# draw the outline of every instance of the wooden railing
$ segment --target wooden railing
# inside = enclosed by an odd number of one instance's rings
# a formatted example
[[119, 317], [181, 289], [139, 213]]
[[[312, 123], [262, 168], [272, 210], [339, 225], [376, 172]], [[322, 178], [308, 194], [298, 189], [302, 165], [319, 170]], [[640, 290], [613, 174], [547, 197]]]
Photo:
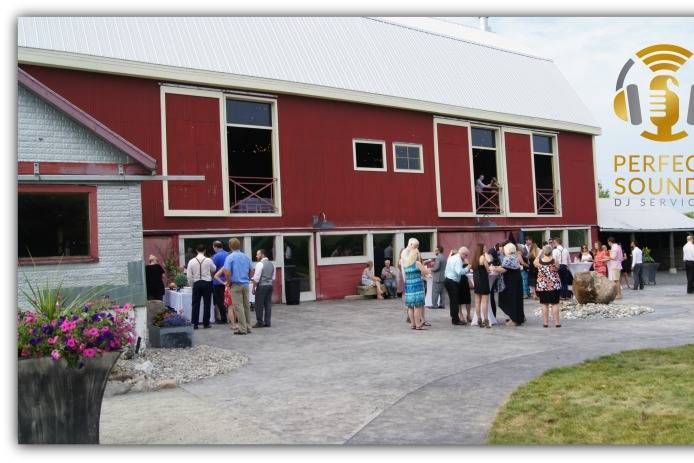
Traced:
[[500, 199], [501, 187], [486, 187], [478, 191], [476, 189], [476, 210], [477, 214], [501, 214], [501, 206]]
[[231, 202], [231, 213], [273, 213], [277, 211], [275, 199], [276, 178], [254, 177], [246, 177], [235, 176], [229, 177]]
[[537, 207], [537, 213], [545, 215], [552, 215], [558, 212], [556, 199], [558, 195], [558, 190], [550, 189], [536, 189]]

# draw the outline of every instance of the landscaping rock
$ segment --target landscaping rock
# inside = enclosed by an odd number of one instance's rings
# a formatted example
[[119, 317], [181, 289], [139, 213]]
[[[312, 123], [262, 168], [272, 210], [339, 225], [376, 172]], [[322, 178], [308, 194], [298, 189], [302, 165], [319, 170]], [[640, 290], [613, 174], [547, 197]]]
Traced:
[[104, 393], [104, 397], [113, 397], [113, 396], [125, 394], [131, 390], [133, 385], [131, 381], [108, 381]]
[[590, 303], [603, 304], [608, 304], [614, 301], [617, 293], [616, 285], [604, 276], [596, 272], [592, 271], [590, 272], [579, 272], [574, 277], [572, 287], [574, 295], [579, 304], [586, 304]]
[[[635, 305], [617, 304], [613, 303], [609, 304], [596, 304], [592, 303], [584, 304], [580, 304], [575, 301], [567, 301], [560, 304], [560, 317], [563, 319], [584, 319], [607, 318], [625, 318], [654, 312], [653, 308]], [[534, 310], [534, 315], [539, 317], [543, 316], [541, 307]]]
[[146, 375], [151, 375], [151, 374], [154, 369], [154, 365], [150, 361], [146, 361], [142, 363], [135, 366], [135, 371], [138, 371], [143, 373]]
[[175, 379], [164, 379], [166, 380], [161, 380], [156, 383], [158, 389], [172, 389], [177, 387], [177, 384]]

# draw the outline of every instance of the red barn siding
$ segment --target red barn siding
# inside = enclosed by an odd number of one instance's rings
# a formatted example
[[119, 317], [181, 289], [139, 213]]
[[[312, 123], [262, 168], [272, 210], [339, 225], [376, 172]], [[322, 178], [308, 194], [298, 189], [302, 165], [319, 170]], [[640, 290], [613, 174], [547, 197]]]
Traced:
[[174, 210], [223, 210], [222, 173], [220, 127], [221, 123], [220, 116], [219, 100], [215, 98], [174, 94], [166, 94], [166, 131], [167, 171], [168, 175], [205, 175], [205, 181], [199, 182], [169, 181], [168, 186], [169, 209]]
[[510, 213], [535, 213], [535, 204], [534, 199], [535, 191], [533, 183], [533, 161], [530, 136], [525, 134], [506, 132], [504, 136], [505, 140], [506, 163], [508, 183], [509, 209]]
[[336, 299], [343, 298], [348, 295], [352, 295], [356, 294], [356, 287], [361, 284], [361, 274], [366, 264], [345, 264], [343, 265], [329, 265], [317, 266], [317, 299]]
[[[490, 247], [497, 243], [505, 241], [508, 237], [508, 231], [484, 231], [480, 232], [440, 232], [438, 235], [438, 244], [444, 247], [444, 253], [447, 255], [450, 250], [457, 249], [462, 246], [467, 246], [471, 253], [469, 258], [472, 258], [477, 243], [483, 243], [486, 247]], [[514, 236], [518, 236], [517, 231], [514, 229]]]
[[[199, 231], [214, 230], [310, 229], [312, 216], [322, 210], [337, 227], [476, 227], [476, 218], [442, 218], [437, 215], [433, 136], [433, 114], [296, 96], [278, 95], [280, 163], [283, 217], [163, 217], [162, 182], [142, 182], [143, 224], [146, 232], [160, 231], [174, 234], [181, 230]], [[161, 173], [161, 131], [159, 82], [152, 80], [62, 69], [22, 66], [29, 73], [156, 159]], [[597, 219], [592, 158], [592, 136], [572, 133], [558, 133], [562, 207], [562, 217], [494, 217], [493, 221], [501, 228], [595, 224]], [[368, 138], [386, 141], [387, 172], [353, 171], [352, 138]], [[422, 144], [424, 173], [418, 174], [393, 172], [392, 143], [396, 141]], [[442, 194], [446, 201], [456, 201], [468, 194], [471, 179], [447, 182]]]
[[473, 180], [470, 170], [470, 157], [468, 128], [463, 126], [440, 123], [437, 126], [438, 154], [442, 212], [473, 212], [473, 206], [472, 196], [470, 185]]

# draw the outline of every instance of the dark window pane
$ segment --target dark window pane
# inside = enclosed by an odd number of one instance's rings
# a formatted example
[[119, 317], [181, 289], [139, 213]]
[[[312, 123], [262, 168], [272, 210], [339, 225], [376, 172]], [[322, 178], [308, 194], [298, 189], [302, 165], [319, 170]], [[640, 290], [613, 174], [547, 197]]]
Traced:
[[227, 127], [228, 164], [230, 179], [230, 194], [232, 205], [231, 212], [246, 213], [262, 213], [275, 211], [275, 204], [274, 199], [277, 195], [273, 178], [273, 162], [271, 130], [236, 127]]
[[268, 127], [272, 126], [271, 111], [271, 104], [250, 101], [226, 99], [226, 111], [227, 123], [264, 126]]
[[421, 170], [420, 152], [420, 148], [417, 146], [396, 145], [395, 151], [396, 153], [396, 168], [404, 170]]
[[375, 143], [355, 142], [356, 160], [356, 166], [359, 168], [376, 168], [380, 169], [384, 168], [383, 159], [383, 145]]
[[539, 135], [533, 135], [533, 148], [534, 152], [543, 153], [553, 153], [552, 137]]
[[533, 239], [533, 241], [537, 246], [542, 247], [542, 243], [545, 241], [544, 236], [544, 231], [538, 230], [536, 231], [524, 231], [523, 233], [525, 238], [529, 237]]
[[553, 183], [552, 164], [552, 156], [550, 156], [539, 154], [534, 154], [535, 179], [536, 189], [553, 189], [554, 187]]
[[495, 131], [490, 129], [472, 128], [472, 145], [478, 147], [496, 148], [495, 134]]
[[18, 195], [18, 257], [89, 256], [90, 250], [89, 193], [20, 193]]
[[[212, 256], [214, 253], [212, 243], [217, 240], [221, 241], [225, 251], [230, 251], [228, 244], [229, 240], [234, 236], [219, 236], [217, 237], [202, 237], [184, 238], [183, 242], [184, 246], [184, 266], [187, 265], [189, 260], [198, 255], [196, 249], [199, 244], [205, 245], [207, 256]], [[240, 242], [240, 249], [242, 252], [244, 248], [243, 237], [236, 237]]]
[[321, 235], [321, 255], [323, 258], [330, 257], [357, 256], [365, 256], [365, 250], [364, 244], [365, 240], [365, 235]]
[[568, 235], [569, 247], [574, 248], [579, 248], [583, 245], [588, 245], [587, 233], [587, 229], [579, 229], [575, 230], [573, 229], [568, 230]]
[[416, 238], [419, 242], [419, 252], [433, 252], [432, 233], [409, 233], [405, 232], [404, 235], [404, 243], [406, 247], [410, 238]]
[[251, 236], [251, 246], [253, 254], [252, 258], [255, 259], [255, 253], [260, 249], [264, 249], [266, 256], [269, 260], [274, 260], [274, 256], [275, 236]]

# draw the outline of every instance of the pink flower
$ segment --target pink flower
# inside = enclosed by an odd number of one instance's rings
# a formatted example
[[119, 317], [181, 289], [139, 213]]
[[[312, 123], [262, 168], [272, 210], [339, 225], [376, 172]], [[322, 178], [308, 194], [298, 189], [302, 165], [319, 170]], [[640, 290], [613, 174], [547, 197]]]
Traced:
[[27, 350], [22, 350], [20, 355], [22, 356], [20, 357], [29, 357], [30, 352]]
[[77, 323], [66, 320], [61, 324], [60, 328], [63, 332], [67, 332], [73, 330], [76, 326], [76, 324]]
[[79, 345], [78, 352], [80, 352], [80, 353], [84, 351], [86, 346], [84, 346], [86, 345], [82, 343]]
[[67, 343], [66, 343], [69, 348], [75, 348], [76, 346], [76, 341], [72, 338], [68, 338]]
[[109, 327], [107, 326], [103, 326], [100, 330], [101, 334], [109, 332]]
[[35, 321], [35, 317], [33, 313], [31, 312], [27, 312], [25, 318], [25, 322], [27, 323], [31, 323]]
[[51, 357], [56, 361], [60, 360], [61, 356], [59, 351], [57, 350], [53, 350], [51, 353]]
[[92, 348], [85, 348], [83, 352], [84, 356], [89, 358], [94, 357], [96, 353], [96, 349]]
[[[55, 344], [58, 340], [58, 336], [54, 336], [54, 337], [48, 339], [47, 341], [49, 345], [51, 345]], [[58, 351], [53, 351], [56, 352]]]
[[98, 328], [94, 327], [92, 327], [85, 330], [87, 335], [90, 336], [97, 336], [99, 335], [99, 331]]
[[109, 343], [109, 348], [112, 349], [116, 349], [120, 348], [120, 343], [116, 340], [111, 340]]
[[50, 322], [50, 323], [52, 327], [56, 327], [57, 325], [57, 319], [56, 321], [55, 319]]

